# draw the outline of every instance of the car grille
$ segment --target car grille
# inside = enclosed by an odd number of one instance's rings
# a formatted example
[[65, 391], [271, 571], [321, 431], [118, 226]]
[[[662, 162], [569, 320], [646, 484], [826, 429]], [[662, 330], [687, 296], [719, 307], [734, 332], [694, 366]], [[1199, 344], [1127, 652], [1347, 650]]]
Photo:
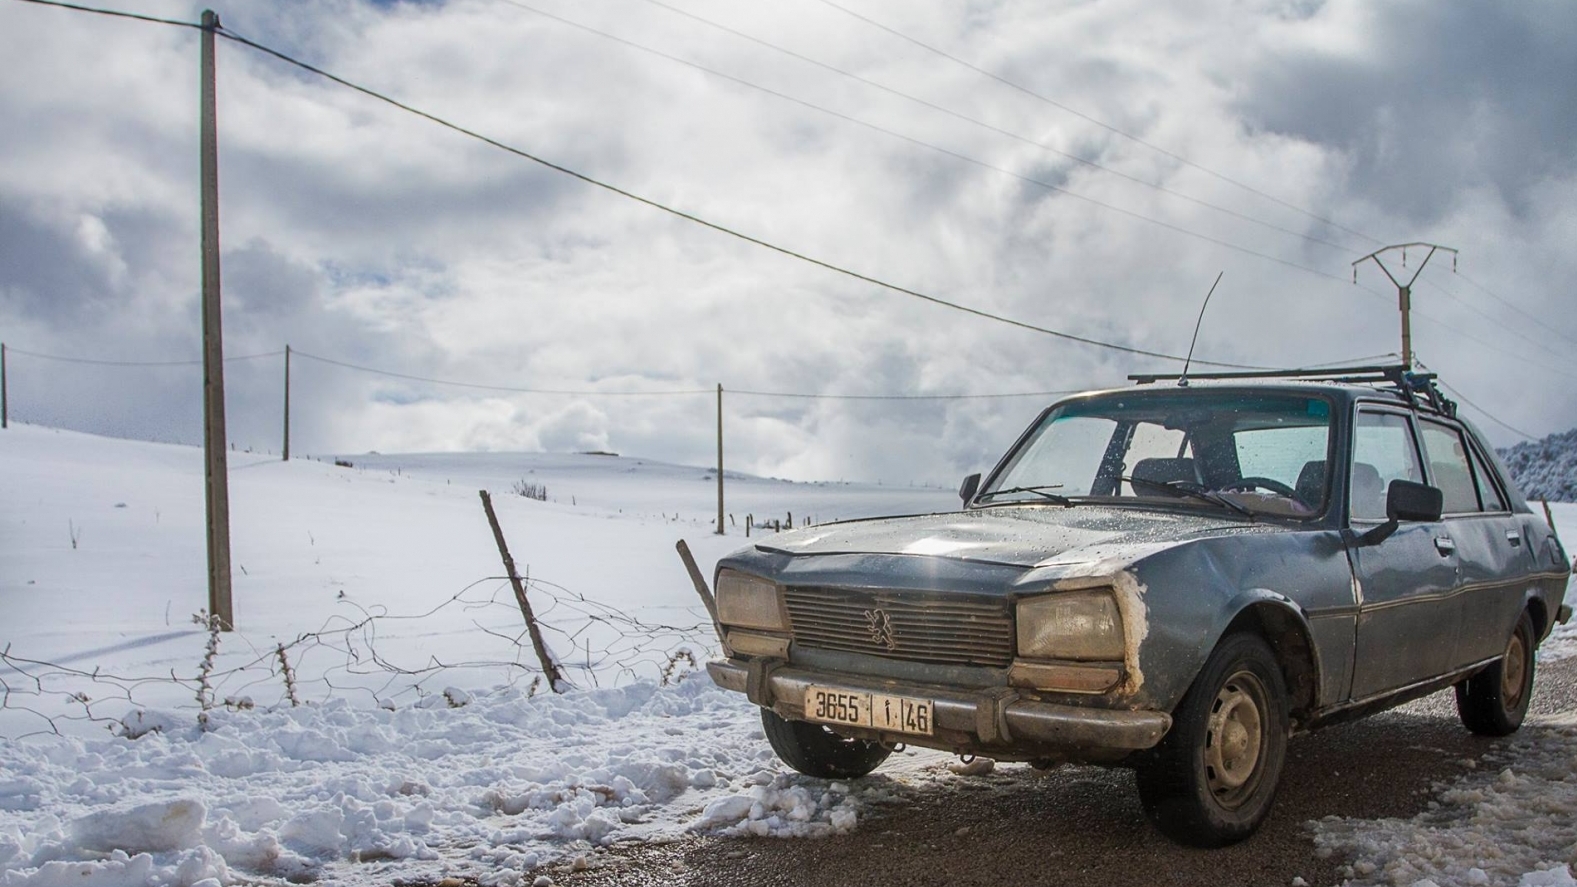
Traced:
[[811, 647], [925, 662], [1003, 667], [1012, 663], [1013, 625], [1007, 600], [952, 596], [925, 597], [913, 594], [818, 587], [790, 586], [784, 592], [795, 643]]

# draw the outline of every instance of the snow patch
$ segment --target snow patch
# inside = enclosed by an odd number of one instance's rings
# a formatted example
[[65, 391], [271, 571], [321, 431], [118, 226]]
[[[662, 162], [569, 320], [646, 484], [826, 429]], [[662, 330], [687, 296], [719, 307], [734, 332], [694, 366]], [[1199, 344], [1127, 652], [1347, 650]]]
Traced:
[[1354, 859], [1347, 873], [1351, 885], [1485, 884], [1570, 885], [1569, 866], [1577, 863], [1577, 716], [1526, 722], [1521, 731], [1485, 759], [1493, 765], [1469, 776], [1442, 792], [1426, 811], [1412, 818], [1369, 821], [1330, 817], [1315, 824], [1315, 844], [1319, 855], [1348, 854]]

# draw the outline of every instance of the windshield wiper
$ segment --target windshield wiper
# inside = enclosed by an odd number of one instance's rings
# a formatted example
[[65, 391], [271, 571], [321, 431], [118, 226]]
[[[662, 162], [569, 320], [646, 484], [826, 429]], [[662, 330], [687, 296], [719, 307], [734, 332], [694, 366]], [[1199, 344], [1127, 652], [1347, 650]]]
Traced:
[[1071, 498], [1048, 491], [1061, 488], [1062, 484], [1022, 486], [989, 491], [979, 496], [982, 501], [1001, 495], [1020, 492], [1031, 493], [1041, 496], [1048, 500], [1065, 507], [1074, 507], [1075, 503]]
[[1180, 480], [1162, 482], [1128, 476], [1123, 476], [1119, 479], [1136, 486], [1148, 487], [1178, 498], [1189, 498], [1214, 504], [1252, 519], [1256, 514], [1245, 507], [1222, 496], [1218, 493], [1193, 482]]

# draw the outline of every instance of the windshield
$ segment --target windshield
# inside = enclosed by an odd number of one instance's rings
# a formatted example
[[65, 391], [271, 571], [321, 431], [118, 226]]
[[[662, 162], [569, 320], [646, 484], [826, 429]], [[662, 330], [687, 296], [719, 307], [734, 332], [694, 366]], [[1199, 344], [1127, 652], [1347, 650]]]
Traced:
[[1065, 403], [1049, 411], [1026, 436], [975, 500], [982, 505], [1051, 501], [1045, 493], [1053, 491], [1062, 504], [1091, 500], [1144, 503], [1170, 501], [1250, 515], [1309, 518], [1324, 511], [1332, 409], [1327, 399], [1303, 395], [1202, 389], [1124, 391]]

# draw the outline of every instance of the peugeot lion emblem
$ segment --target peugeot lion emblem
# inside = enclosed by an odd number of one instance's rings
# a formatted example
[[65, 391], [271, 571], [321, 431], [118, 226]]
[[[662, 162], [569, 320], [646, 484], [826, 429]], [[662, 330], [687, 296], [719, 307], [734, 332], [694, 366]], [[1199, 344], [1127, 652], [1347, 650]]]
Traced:
[[891, 621], [889, 616], [882, 608], [863, 611], [870, 637], [876, 645], [881, 646], [890, 651], [896, 650], [897, 646]]

